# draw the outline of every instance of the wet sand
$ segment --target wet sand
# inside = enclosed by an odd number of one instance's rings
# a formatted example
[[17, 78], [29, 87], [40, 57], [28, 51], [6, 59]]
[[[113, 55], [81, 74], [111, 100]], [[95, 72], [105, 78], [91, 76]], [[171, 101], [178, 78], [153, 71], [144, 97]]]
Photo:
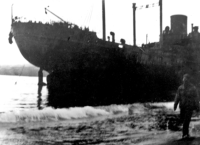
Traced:
[[23, 122], [15, 123], [0, 123], [0, 144], [4, 145], [56, 145], [85, 144], [97, 144], [116, 145], [127, 144], [148, 145], [175, 145], [182, 144], [180, 145], [188, 144], [186, 145], [200, 144], [200, 122], [198, 116], [193, 116], [190, 128], [191, 135], [196, 138], [191, 138], [187, 140], [181, 140], [181, 126], [178, 120], [178, 113], [164, 107], [158, 107], [147, 105], [137, 105], [130, 107], [129, 112], [120, 113], [116, 113], [111, 115], [94, 117], [90, 118], [70, 120], [45, 122], [31, 122], [27, 123]]

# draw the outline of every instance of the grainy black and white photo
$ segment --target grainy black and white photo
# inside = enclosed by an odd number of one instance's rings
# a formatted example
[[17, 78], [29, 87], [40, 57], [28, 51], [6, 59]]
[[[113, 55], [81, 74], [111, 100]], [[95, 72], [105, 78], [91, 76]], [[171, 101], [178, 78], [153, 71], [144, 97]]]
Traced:
[[124, 145], [195, 145], [200, 144], [200, 42], [200, 35], [199, 28], [200, 24], [199, 13], [199, 0], [94, 0], [7, 0], [1, 1], [0, 15], [1, 19], [0, 32], [0, 121], [0, 145]]

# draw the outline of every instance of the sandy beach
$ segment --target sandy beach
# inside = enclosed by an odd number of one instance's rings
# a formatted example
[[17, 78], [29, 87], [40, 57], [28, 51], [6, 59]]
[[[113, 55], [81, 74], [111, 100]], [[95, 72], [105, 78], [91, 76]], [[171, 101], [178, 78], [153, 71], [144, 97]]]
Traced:
[[174, 112], [174, 111], [165, 107], [152, 106], [147, 104], [137, 104], [129, 107], [129, 112], [115, 112], [114, 114], [102, 116], [79, 119], [69, 120], [33, 122], [2, 123], [0, 125], [0, 144], [3, 145], [58, 145], [85, 144], [118, 145], [123, 144], [130, 145], [128, 144], [139, 145], [182, 145], [186, 144], [189, 145], [200, 144], [200, 122], [198, 116], [193, 116], [192, 121], [190, 127], [190, 133], [192, 137], [187, 140], [181, 140], [181, 126], [178, 121], [178, 112]]

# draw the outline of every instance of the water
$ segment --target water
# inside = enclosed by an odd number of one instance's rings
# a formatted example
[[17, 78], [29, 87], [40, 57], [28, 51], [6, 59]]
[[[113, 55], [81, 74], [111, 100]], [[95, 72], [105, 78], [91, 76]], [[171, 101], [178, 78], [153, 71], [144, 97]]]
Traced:
[[[24, 122], [41, 121], [52, 121], [63, 120], [76, 119], [92, 117], [100, 116], [104, 116], [116, 114], [121, 113], [128, 113], [128, 109], [130, 105], [125, 104], [123, 105], [116, 105], [102, 106], [94, 107], [90, 106], [80, 107], [74, 107], [58, 109], [55, 109], [50, 106], [47, 106], [48, 100], [48, 91], [46, 86], [42, 87], [41, 95], [38, 95], [38, 77], [8, 76], [0, 75], [0, 94], [1, 98], [0, 105], [0, 122], [21, 122], [26, 121]], [[164, 105], [169, 108], [172, 108], [173, 103], [159, 103], [156, 105]], [[44, 81], [46, 84], [46, 79], [44, 76]]]
[[[49, 106], [47, 106], [47, 103], [48, 91], [46, 86], [43, 87], [41, 92], [41, 96], [38, 95], [38, 77], [10, 76], [8, 76], [0, 75], [0, 85], [1, 89], [0, 94], [1, 98], [0, 105], [0, 122], [17, 122], [24, 121], [28, 122], [33, 121], [41, 121], [58, 120], [73, 119], [91, 117], [102, 115], [109, 115], [109, 114], [114, 111], [116, 112], [120, 110], [122, 111], [120, 112], [127, 111], [127, 107], [126, 106], [125, 111], [123, 107], [120, 108], [120, 105], [115, 105], [112, 110], [111, 108], [108, 112], [106, 109], [101, 109], [97, 107], [96, 108], [88, 106], [82, 107], [75, 107], [59, 109], [55, 109]], [[44, 81], [46, 84], [46, 79], [44, 76]]]
[[[0, 75], [0, 94], [1, 98], [0, 105], [0, 112], [18, 111], [23, 110], [36, 109], [40, 107], [45, 108], [46, 106], [47, 101], [48, 91], [46, 86], [44, 86], [41, 93], [43, 93], [42, 94], [39, 98], [37, 93], [38, 91], [38, 84], [37, 86], [38, 81], [38, 77], [32, 77], [12, 76]], [[46, 81], [46, 78], [43, 78], [44, 82]]]

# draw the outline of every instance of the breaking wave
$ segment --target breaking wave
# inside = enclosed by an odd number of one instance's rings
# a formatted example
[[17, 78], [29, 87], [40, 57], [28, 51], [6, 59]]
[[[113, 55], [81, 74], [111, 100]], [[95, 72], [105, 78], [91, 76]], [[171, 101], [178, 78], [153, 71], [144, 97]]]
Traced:
[[118, 105], [110, 107], [107, 109], [102, 107], [96, 108], [88, 106], [82, 107], [75, 107], [64, 109], [54, 109], [50, 107], [46, 108], [42, 110], [32, 109], [33, 110], [16, 111], [8, 112], [0, 114], [0, 122], [27, 122], [46, 121], [51, 121], [66, 120], [77, 119], [93, 117], [110, 115], [119, 113], [127, 111], [128, 109], [127, 107], [117, 106]]
[[[113, 105], [105, 106], [93, 107], [89, 106], [81, 107], [74, 107], [68, 108], [56, 109], [49, 107], [45, 108], [42, 110], [33, 109], [20, 111], [16, 111], [1, 113], [0, 116], [0, 122], [10, 122], [8, 123], [13, 122], [13, 123], [18, 122], [35, 122], [40, 121], [38, 122], [47, 121], [53, 121], [66, 120], [81, 119], [102, 116], [114, 115], [124, 113], [129, 113], [129, 108], [132, 108], [134, 112], [142, 113], [141, 112], [141, 111], [146, 105], [142, 103], [134, 103], [136, 104], [122, 105]], [[168, 103], [150, 103], [150, 105], [160, 106], [164, 106], [169, 109], [172, 109], [173, 105], [173, 101]]]

